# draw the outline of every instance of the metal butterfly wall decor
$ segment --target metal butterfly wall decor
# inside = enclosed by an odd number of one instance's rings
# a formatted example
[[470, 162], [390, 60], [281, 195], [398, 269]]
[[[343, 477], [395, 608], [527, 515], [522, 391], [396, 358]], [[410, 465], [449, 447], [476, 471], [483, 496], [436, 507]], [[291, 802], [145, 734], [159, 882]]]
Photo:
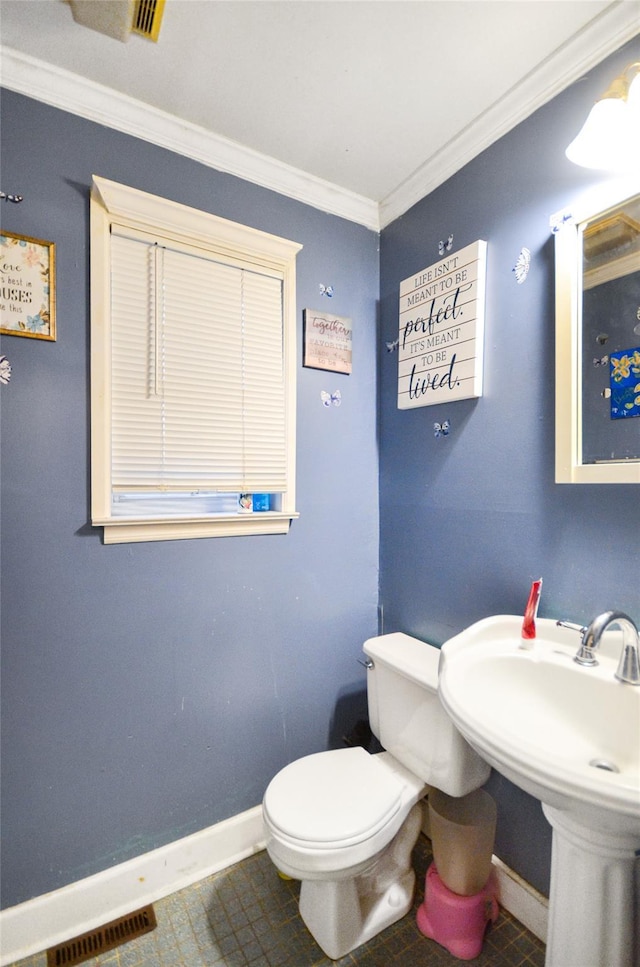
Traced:
[[531, 261], [531, 254], [528, 248], [523, 247], [519, 255], [515, 265], [512, 270], [515, 274], [517, 284], [521, 284], [527, 279]]
[[552, 216], [550, 220], [551, 228], [553, 233], [557, 234], [560, 230], [562, 226], [573, 219], [572, 213], [568, 211], [564, 211]]
[[450, 431], [450, 423], [447, 419], [441, 423], [435, 422], [433, 426], [434, 426], [434, 435], [437, 439], [441, 436], [447, 436]]
[[8, 384], [11, 378], [12, 371], [11, 366], [6, 356], [2, 355], [0, 358], [0, 383], [6, 385]]
[[334, 293], [333, 286], [330, 285], [326, 286], [320, 282], [319, 287], [319, 291], [321, 296], [325, 296], [332, 299]]
[[386, 343], [386, 347], [388, 352], [393, 352], [398, 348], [399, 344], [399, 339], [390, 342], [388, 340]]
[[447, 250], [447, 252], [451, 250], [453, 243], [453, 236], [454, 235], [450, 234], [446, 242], [442, 241], [443, 240], [439, 241], [438, 250], [440, 255], [443, 255]]
[[320, 395], [322, 403], [325, 407], [329, 407], [332, 405], [337, 406], [341, 406], [341, 394], [340, 390], [336, 390], [333, 394], [323, 390]]

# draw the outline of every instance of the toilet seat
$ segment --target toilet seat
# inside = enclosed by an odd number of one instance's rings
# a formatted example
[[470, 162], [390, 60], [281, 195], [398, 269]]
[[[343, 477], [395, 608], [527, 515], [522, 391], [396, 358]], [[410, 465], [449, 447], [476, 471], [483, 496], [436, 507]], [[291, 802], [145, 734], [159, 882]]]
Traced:
[[281, 842], [291, 846], [320, 851], [347, 848], [372, 839], [388, 825], [395, 826], [394, 819], [399, 812], [406, 812], [408, 788], [403, 769], [390, 768], [387, 754], [372, 755], [357, 747], [313, 754], [293, 762], [276, 775], [267, 788], [263, 804], [265, 818], [273, 833]]

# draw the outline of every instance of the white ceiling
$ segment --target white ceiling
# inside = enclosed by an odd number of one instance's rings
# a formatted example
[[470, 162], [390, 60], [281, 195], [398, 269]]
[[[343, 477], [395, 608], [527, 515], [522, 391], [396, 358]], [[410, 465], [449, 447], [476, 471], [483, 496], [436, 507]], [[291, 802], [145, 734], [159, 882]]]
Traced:
[[375, 227], [391, 220], [547, 100], [640, 31], [639, 0], [277, 0], [167, 0], [158, 44], [133, 35], [125, 44], [75, 22], [67, 0], [0, 0], [2, 85], [180, 151], [204, 162]]

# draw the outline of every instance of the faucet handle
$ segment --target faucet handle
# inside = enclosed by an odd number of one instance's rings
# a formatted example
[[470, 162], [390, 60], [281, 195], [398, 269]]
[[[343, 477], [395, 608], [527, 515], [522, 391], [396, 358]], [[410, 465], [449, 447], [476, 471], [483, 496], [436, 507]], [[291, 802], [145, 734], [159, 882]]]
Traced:
[[560, 627], [565, 627], [571, 630], [577, 631], [581, 636], [581, 641], [580, 646], [574, 660], [581, 665], [594, 666], [598, 664], [594, 654], [594, 650], [597, 642], [594, 642], [593, 635], [588, 633], [590, 629], [585, 626], [581, 626], [575, 623], [561, 620], [557, 620], [556, 625]]
[[619, 681], [633, 685], [640, 685], [640, 658], [637, 645], [635, 646], [628, 642], [623, 647], [615, 677]]
[[586, 626], [582, 626], [576, 623], [563, 620], [556, 620], [556, 626], [560, 627], [564, 627], [577, 632], [582, 635], [586, 632], [587, 628]]

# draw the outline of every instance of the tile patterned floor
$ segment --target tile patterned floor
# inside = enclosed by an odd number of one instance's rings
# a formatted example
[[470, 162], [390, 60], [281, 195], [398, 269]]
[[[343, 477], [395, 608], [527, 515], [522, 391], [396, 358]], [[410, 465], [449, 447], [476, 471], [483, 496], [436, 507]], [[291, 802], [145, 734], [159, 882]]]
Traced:
[[[255, 855], [235, 866], [154, 904], [158, 925], [153, 932], [84, 963], [91, 967], [332, 967], [451, 967], [459, 967], [463, 962], [450, 955], [444, 948], [420, 934], [415, 923], [415, 909], [422, 900], [425, 872], [431, 860], [429, 841], [421, 836], [413, 856], [418, 882], [413, 912], [356, 951], [337, 961], [327, 958], [307, 931], [297, 912], [298, 883], [280, 880], [265, 851]], [[488, 930], [481, 955], [471, 962], [476, 967], [544, 967], [545, 946], [512, 917], [501, 910], [499, 918]], [[46, 954], [40, 954], [21, 961], [13, 967], [46, 967]]]

